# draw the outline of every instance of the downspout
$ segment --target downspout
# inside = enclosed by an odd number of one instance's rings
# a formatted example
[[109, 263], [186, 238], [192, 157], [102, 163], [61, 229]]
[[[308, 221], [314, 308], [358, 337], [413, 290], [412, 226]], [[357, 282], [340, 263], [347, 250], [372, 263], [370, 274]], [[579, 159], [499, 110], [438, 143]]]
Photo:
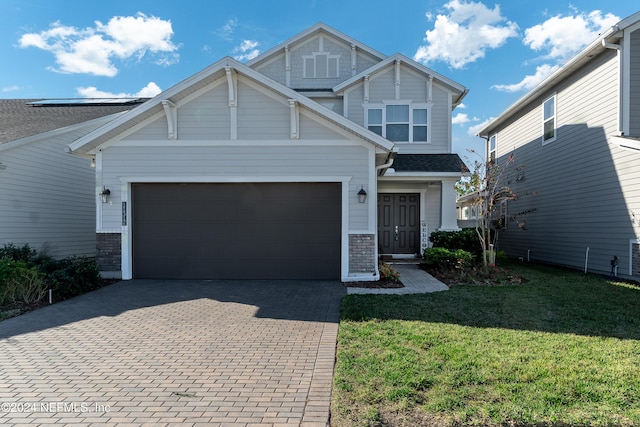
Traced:
[[[378, 175], [382, 176], [382, 171], [388, 168], [393, 165], [395, 158], [397, 154], [397, 149], [395, 146], [388, 154], [385, 163], [375, 167], [377, 177]], [[376, 242], [375, 247], [375, 259], [379, 261], [379, 246], [377, 242], [379, 237], [377, 233], [377, 228], [376, 226], [375, 237]], [[380, 274], [378, 266], [378, 262], [376, 262], [375, 267], [375, 276], [380, 279]], [[376, 194], [377, 192], [377, 184], [376, 186]], [[376, 219], [376, 225], [378, 220]]]
[[620, 136], [624, 136], [623, 123], [623, 118], [624, 108], [621, 94], [622, 92], [623, 79], [622, 78], [622, 70], [621, 57], [622, 47], [620, 44], [616, 44], [608, 42], [603, 38], [601, 43], [604, 48], [616, 50], [617, 51], [618, 65], [619, 69], [618, 76], [618, 115], [619, 113], [617, 135]]

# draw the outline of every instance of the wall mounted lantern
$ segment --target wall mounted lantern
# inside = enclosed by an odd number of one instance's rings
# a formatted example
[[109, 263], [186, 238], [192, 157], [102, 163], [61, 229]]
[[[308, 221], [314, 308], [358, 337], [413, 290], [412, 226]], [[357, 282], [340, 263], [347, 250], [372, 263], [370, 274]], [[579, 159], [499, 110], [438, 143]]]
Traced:
[[111, 193], [110, 190], [103, 187], [103, 191], [99, 193], [100, 199], [103, 202], [101, 203], [106, 203], [109, 201], [110, 193]]
[[361, 189], [357, 194], [358, 196], [359, 203], [365, 203], [367, 198], [367, 193], [362, 186]]

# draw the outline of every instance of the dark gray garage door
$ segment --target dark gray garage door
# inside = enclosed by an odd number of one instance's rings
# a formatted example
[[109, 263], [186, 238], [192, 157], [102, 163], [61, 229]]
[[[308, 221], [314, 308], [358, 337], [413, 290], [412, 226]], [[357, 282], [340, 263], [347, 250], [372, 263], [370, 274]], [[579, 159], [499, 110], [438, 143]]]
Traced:
[[206, 184], [194, 183], [156, 184], [132, 184], [133, 258], [133, 276], [137, 278], [212, 279], [339, 279], [341, 252], [341, 183], [270, 183]]

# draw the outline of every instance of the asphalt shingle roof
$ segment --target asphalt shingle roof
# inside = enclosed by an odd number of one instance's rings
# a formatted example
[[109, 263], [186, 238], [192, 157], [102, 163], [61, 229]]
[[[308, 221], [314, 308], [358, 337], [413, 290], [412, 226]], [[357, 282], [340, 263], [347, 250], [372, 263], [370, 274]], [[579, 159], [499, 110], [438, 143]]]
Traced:
[[41, 99], [0, 99], [0, 144], [46, 132], [124, 111], [134, 108], [137, 104], [106, 104], [56, 105], [38, 106], [28, 105], [27, 103], [37, 101]]
[[465, 172], [469, 170], [462, 160], [457, 154], [398, 154], [395, 159], [392, 168], [397, 172]]

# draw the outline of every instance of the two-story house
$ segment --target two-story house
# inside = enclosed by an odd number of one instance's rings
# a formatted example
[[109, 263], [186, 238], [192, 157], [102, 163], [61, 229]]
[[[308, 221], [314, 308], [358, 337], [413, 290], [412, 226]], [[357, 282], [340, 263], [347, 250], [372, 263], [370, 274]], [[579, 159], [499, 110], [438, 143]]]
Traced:
[[95, 158], [96, 193], [109, 192], [109, 200], [97, 200], [97, 248], [103, 259], [111, 259], [111, 265], [102, 267], [124, 278], [302, 278], [354, 280], [376, 280], [379, 276], [377, 268], [379, 255], [415, 256], [427, 245], [428, 231], [457, 228], [454, 183], [460, 179], [463, 163], [451, 148], [451, 113], [467, 93], [467, 88], [401, 55], [385, 56], [321, 22], [244, 64], [226, 57], [126, 114], [69, 145], [74, 153]]
[[42, 254], [58, 258], [70, 256], [95, 256], [96, 250], [94, 186], [95, 172], [91, 165], [90, 160], [68, 154], [68, 144], [113, 119], [119, 114], [141, 103], [144, 99], [2, 99], [0, 103], [0, 246], [7, 244], [28, 245]]
[[514, 155], [514, 164], [522, 167], [508, 185], [523, 197], [508, 202], [505, 207], [508, 218], [530, 209], [536, 210], [522, 218], [527, 227], [520, 227], [508, 222], [506, 230], [500, 232], [498, 246], [510, 256], [563, 265], [595, 272], [608, 273], [617, 271], [620, 275], [640, 276], [640, 175], [637, 167], [640, 157], [640, 12], [623, 20], [608, 30], [535, 88], [512, 105], [478, 133], [486, 139], [488, 155], [501, 162], [509, 155]]

